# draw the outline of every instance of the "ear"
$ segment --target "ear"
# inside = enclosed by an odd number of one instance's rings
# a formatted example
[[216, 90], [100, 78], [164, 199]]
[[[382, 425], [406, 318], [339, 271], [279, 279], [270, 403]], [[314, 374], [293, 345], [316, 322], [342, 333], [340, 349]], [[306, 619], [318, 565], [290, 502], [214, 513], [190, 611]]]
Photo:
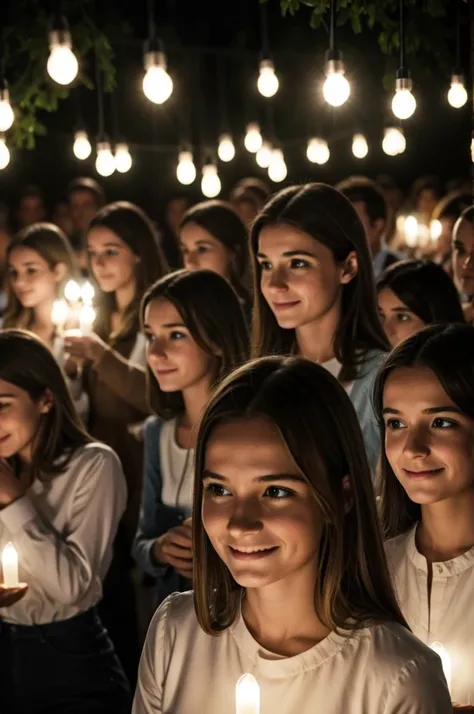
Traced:
[[349, 475], [346, 475], [343, 479], [344, 503], [345, 501], [345, 513], [347, 513], [352, 509], [353, 505], [353, 496], [351, 488]]
[[39, 401], [40, 409], [40, 413], [43, 414], [49, 413], [54, 405], [54, 398], [53, 394], [50, 389], [46, 389]]
[[342, 271], [340, 281], [341, 284], [348, 284], [357, 275], [358, 269], [358, 262], [357, 255], [355, 251], [351, 251], [345, 260], [342, 266]]
[[60, 283], [66, 279], [68, 273], [68, 269], [67, 265], [63, 262], [58, 262], [53, 269], [53, 274], [57, 283]]

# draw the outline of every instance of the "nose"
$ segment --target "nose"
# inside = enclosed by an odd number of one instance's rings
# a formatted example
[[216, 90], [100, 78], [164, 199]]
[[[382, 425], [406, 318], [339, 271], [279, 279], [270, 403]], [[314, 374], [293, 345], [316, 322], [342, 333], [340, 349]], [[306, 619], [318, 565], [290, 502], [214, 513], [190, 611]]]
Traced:
[[164, 344], [161, 340], [155, 339], [150, 344], [148, 350], [148, 355], [147, 355], [150, 366], [158, 364], [157, 362], [167, 357], [165, 348]]
[[467, 268], [472, 267], [473, 259], [474, 259], [474, 255], [471, 251], [471, 253], [468, 253], [463, 263], [463, 268], [465, 269], [469, 269]]
[[195, 270], [199, 268], [199, 263], [196, 252], [188, 252], [184, 257], [184, 265], [186, 269], [191, 270]]
[[227, 528], [230, 535], [236, 538], [260, 532], [263, 528], [263, 523], [261, 517], [261, 512], [258, 503], [254, 500], [240, 500], [234, 496], [234, 506], [232, 511], [229, 515], [229, 520]]
[[424, 457], [430, 453], [429, 439], [425, 429], [423, 428], [406, 429], [407, 431], [403, 451], [406, 456], [410, 458]]
[[281, 291], [285, 291], [288, 289], [287, 280], [286, 274], [284, 270], [276, 268], [276, 269], [270, 271], [270, 274], [268, 278], [268, 285], [269, 289], [280, 292]]

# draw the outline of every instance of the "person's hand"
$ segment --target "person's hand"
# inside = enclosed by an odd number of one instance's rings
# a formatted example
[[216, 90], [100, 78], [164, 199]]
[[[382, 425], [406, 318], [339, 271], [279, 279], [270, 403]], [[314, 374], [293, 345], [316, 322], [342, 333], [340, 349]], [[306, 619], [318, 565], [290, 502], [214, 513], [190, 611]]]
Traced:
[[171, 529], [154, 541], [153, 554], [156, 561], [168, 564], [175, 568], [177, 572], [185, 578], [192, 579], [193, 567], [192, 538], [191, 519], [187, 519], [182, 524]]
[[14, 501], [24, 495], [24, 490], [20, 482], [15, 476], [12, 468], [6, 459], [0, 459], [0, 507], [5, 507], [9, 505]]
[[0, 583], [0, 608], [6, 607], [10, 607], [23, 598], [27, 591], [28, 585], [24, 583], [20, 583], [17, 587], [8, 587]]
[[69, 359], [79, 362], [90, 361], [95, 362], [99, 360], [107, 349], [106, 345], [100, 337], [94, 333], [86, 336], [70, 336], [66, 335], [64, 339], [64, 350]]

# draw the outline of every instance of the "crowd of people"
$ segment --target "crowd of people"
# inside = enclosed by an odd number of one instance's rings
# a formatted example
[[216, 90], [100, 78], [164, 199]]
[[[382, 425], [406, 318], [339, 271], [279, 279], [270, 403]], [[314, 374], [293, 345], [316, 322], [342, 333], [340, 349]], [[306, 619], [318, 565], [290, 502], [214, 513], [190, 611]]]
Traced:
[[[243, 179], [228, 198], [189, 205], [182, 196], [168, 203], [165, 223], [159, 226], [140, 207], [126, 201], [107, 202], [102, 187], [91, 178], [76, 178], [49, 218], [40, 189], [27, 186], [11, 210], [3, 203], [0, 215], [0, 552], [11, 543], [19, 556], [19, 584], [0, 586], [0, 711], [12, 714], [189, 714], [233, 710], [236, 682], [250, 672], [259, 684], [262, 714], [308, 714], [322, 703], [327, 714], [439, 714], [474, 711], [474, 227], [471, 189], [460, 182], [444, 188], [434, 176], [418, 180], [406, 198], [389, 177], [352, 176], [334, 186], [318, 183], [286, 187], [273, 195], [260, 179]], [[84, 330], [79, 316], [80, 298], [69, 300], [68, 314], [59, 322], [54, 312], [72, 282], [93, 287], [93, 324]], [[404, 227], [407, 214], [421, 227], [417, 241], [408, 240]]]

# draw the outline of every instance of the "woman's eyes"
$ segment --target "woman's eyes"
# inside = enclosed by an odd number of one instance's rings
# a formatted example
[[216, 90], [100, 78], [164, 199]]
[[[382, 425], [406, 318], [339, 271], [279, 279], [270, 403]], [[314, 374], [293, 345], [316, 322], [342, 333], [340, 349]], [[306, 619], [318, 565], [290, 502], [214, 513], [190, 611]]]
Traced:
[[217, 497], [221, 497], [231, 495], [231, 493], [221, 485], [216, 483], [212, 483], [207, 485], [205, 490], [212, 495]]
[[401, 420], [397, 419], [389, 419], [386, 424], [386, 427], [391, 430], [397, 430], [403, 428], [405, 426]]
[[88, 256], [90, 260], [95, 259], [97, 259], [101, 257], [110, 258], [116, 257], [119, 255], [119, 251], [116, 249], [106, 249], [102, 254], [94, 251], [89, 250], [88, 252]]
[[0, 412], [6, 411], [11, 405], [11, 403], [7, 402], [9, 403], [0, 403]]
[[[294, 492], [285, 488], [273, 486], [269, 486], [262, 495], [267, 498], [278, 499], [288, 498], [294, 495]], [[232, 495], [230, 491], [224, 488], [221, 484], [211, 483], [206, 487], [206, 491], [217, 497], [222, 497]]]
[[187, 335], [183, 332], [177, 330], [170, 332], [170, 339], [173, 340], [180, 340], [185, 338], [186, 336]]
[[[431, 424], [431, 428], [440, 429], [445, 429], [452, 428], [458, 426], [456, 422], [450, 419], [440, 417], [436, 417]], [[397, 430], [402, 429], [407, 427], [400, 419], [389, 419], [386, 424], [387, 429], [393, 430]]]
[[397, 313], [397, 321], [400, 322], [407, 322], [411, 320], [411, 316], [409, 314], [405, 313]]
[[[305, 260], [297, 258], [293, 258], [290, 262], [290, 269], [296, 269], [307, 268], [310, 264]], [[263, 260], [259, 262], [262, 271], [267, 271], [272, 269], [272, 262]]]

